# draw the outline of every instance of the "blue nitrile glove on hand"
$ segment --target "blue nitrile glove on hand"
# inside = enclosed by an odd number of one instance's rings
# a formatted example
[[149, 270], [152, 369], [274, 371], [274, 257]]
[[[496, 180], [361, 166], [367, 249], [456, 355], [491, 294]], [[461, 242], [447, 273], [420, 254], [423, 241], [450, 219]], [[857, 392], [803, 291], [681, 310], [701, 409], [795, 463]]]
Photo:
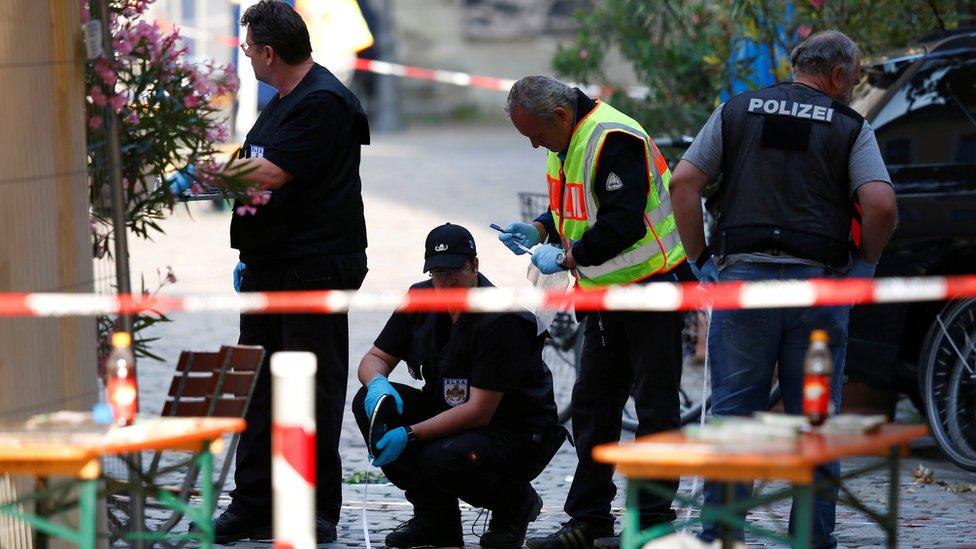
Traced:
[[566, 270], [562, 267], [557, 264], [560, 255], [564, 253], [561, 248], [551, 244], [547, 244], [534, 249], [532, 256], [532, 263], [544, 274], [553, 274]]
[[233, 278], [233, 285], [236, 292], [239, 293], [241, 292], [242, 279], [243, 273], [246, 269], [246, 265], [242, 262], [238, 262], [234, 269]]
[[393, 462], [400, 456], [409, 441], [405, 427], [399, 427], [384, 434], [384, 436], [376, 443], [376, 447], [380, 450], [380, 454], [372, 460], [372, 465], [376, 467], [381, 467]]
[[851, 278], [873, 278], [874, 276], [877, 265], [876, 263], [872, 263], [858, 256], [854, 258], [852, 266], [846, 274], [846, 277]]
[[541, 235], [538, 230], [532, 223], [510, 223], [505, 229], [505, 232], [499, 234], [498, 239], [515, 254], [520, 255], [527, 253], [517, 245], [520, 244], [528, 248], [531, 248], [540, 242]]
[[378, 375], [367, 384], [367, 391], [364, 402], [364, 406], [367, 415], [371, 420], [377, 404], [383, 395], [391, 395], [395, 400], [398, 413], [403, 414], [403, 402], [401, 397], [396, 390], [388, 380], [386, 376]]
[[190, 189], [195, 181], [195, 166], [192, 163], [181, 170], [179, 170], [166, 179], [166, 183], [168, 183], [170, 192], [174, 197], [179, 197], [183, 191]]
[[711, 255], [699, 270], [695, 261], [689, 259], [688, 263], [695, 277], [702, 283], [708, 283], [717, 282], [719, 277], [718, 270], [713, 257]]

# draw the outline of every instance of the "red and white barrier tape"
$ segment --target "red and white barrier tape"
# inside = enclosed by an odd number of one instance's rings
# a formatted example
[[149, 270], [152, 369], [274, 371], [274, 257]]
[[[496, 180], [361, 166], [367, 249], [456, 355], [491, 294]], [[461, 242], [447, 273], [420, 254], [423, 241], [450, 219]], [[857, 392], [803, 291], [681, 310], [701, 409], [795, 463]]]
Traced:
[[316, 545], [315, 519], [316, 453], [316, 435], [314, 381], [317, 367], [315, 355], [309, 352], [279, 352], [272, 355], [270, 362], [272, 378], [272, 468], [274, 549], [314, 549]]
[[492, 288], [374, 292], [343, 290], [290, 292], [237, 293], [155, 297], [60, 293], [0, 293], [0, 317], [36, 317], [89, 316], [103, 314], [132, 314], [147, 310], [165, 312], [313, 313], [342, 313], [350, 311], [446, 311], [490, 312], [544, 309], [564, 309], [571, 305], [577, 310], [645, 310], [658, 311], [689, 310], [710, 307], [717, 309], [777, 308], [943, 300], [976, 297], [976, 275], [961, 276], [869, 279], [819, 279], [794, 281], [730, 282], [700, 286], [695, 283], [653, 283], [593, 291], [577, 291], [568, 293]]
[[[433, 69], [362, 58], [356, 58], [353, 65], [356, 70], [400, 77], [431, 81], [465, 87], [471, 87], [504, 92], [508, 92], [515, 80], [473, 74], [455, 71]], [[169, 21], [160, 19], [156, 21], [164, 31], [170, 32], [177, 28], [182, 35], [196, 40], [211, 41], [226, 46], [236, 48], [240, 43], [240, 37], [233, 35], [228, 35], [197, 27], [175, 24]], [[577, 87], [592, 97], [609, 97], [616, 89], [612, 87], [566, 83]], [[628, 96], [635, 99], [644, 99], [650, 90], [645, 86], [631, 86], [624, 89]]]
[[[461, 72], [426, 68], [393, 63], [384, 61], [356, 58], [354, 68], [361, 71], [436, 82], [465, 87], [471, 87], [498, 91], [507, 93], [515, 82], [515, 80], [473, 74]], [[591, 96], [609, 97], [615, 90], [611, 87], [587, 85], [575, 83], [566, 84], [578, 87], [585, 93]], [[644, 99], [650, 90], [645, 86], [632, 86], [625, 89], [627, 95], [635, 99]]]

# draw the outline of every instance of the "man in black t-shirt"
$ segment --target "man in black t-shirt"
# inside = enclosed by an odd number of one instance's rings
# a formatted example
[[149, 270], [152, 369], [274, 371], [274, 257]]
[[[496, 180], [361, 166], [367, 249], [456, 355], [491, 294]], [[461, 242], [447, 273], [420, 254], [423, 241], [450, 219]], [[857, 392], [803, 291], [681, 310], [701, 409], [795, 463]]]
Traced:
[[[530, 313], [394, 313], [359, 366], [359, 378], [364, 386], [353, 400], [353, 412], [368, 443], [372, 442], [373, 465], [381, 466], [388, 479], [405, 491], [406, 498], [414, 505], [414, 516], [385, 538], [387, 547], [464, 546], [457, 499], [493, 511], [488, 529], [480, 539], [481, 547], [521, 547], [528, 523], [537, 517], [543, 502], [529, 482], [543, 470], [565, 437], [565, 430], [557, 424], [551, 374], [541, 357], [545, 334], [537, 334], [536, 321]], [[491, 283], [479, 273], [474, 240], [465, 228], [447, 223], [431, 231], [427, 238], [424, 269], [432, 280], [413, 285], [411, 289], [492, 287]], [[371, 442], [370, 425], [382, 396], [392, 398], [397, 410], [383, 420], [395, 427]], [[387, 376], [401, 360], [406, 361], [412, 377], [426, 382], [422, 390], [389, 382]]]
[[[247, 28], [246, 40], [241, 46], [259, 80], [273, 86], [278, 92], [264, 109], [247, 136], [235, 168], [270, 192], [270, 200], [250, 214], [235, 215], [231, 223], [231, 245], [240, 251], [240, 260], [246, 265], [241, 278], [241, 292], [338, 289], [359, 289], [366, 272], [366, 237], [359, 171], [361, 145], [369, 143], [367, 118], [357, 98], [325, 68], [313, 62], [308, 31], [300, 16], [285, 2], [263, 0], [245, 10], [240, 23]], [[316, 390], [317, 452], [316, 531], [319, 541], [333, 541], [341, 503], [341, 464], [338, 450], [348, 375], [348, 320], [346, 315], [241, 315], [239, 343], [264, 346], [268, 356], [281, 350], [314, 352], [317, 360]], [[259, 376], [246, 417], [247, 427], [237, 447], [235, 481], [231, 506], [215, 521], [216, 541], [224, 543], [240, 539], [271, 539], [271, 381], [267, 360]]]

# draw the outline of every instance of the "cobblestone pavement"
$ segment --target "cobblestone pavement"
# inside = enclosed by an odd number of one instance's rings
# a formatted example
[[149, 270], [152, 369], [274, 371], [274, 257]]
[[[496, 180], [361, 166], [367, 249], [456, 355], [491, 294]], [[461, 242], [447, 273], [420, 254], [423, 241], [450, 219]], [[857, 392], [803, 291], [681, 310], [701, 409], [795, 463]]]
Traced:
[[[421, 278], [423, 240], [430, 228], [447, 221], [463, 224], [475, 235], [483, 272], [498, 285], [525, 286], [526, 259], [513, 256], [497, 241], [488, 223], [504, 224], [518, 217], [517, 191], [544, 191], [544, 153], [532, 150], [514, 130], [504, 127], [429, 128], [374, 136], [374, 144], [366, 149], [363, 167], [364, 190], [370, 246], [368, 250], [370, 270], [363, 287], [370, 290], [402, 290]], [[976, 493], [952, 493], [947, 488], [964, 483], [976, 483], [976, 476], [953, 467], [929, 444], [923, 444], [902, 462], [901, 489], [900, 545], [908, 547], [953, 547], [976, 542]], [[170, 293], [228, 291], [237, 255], [228, 247], [228, 212], [217, 212], [206, 204], [194, 204], [187, 210], [180, 208], [162, 224], [167, 233], [150, 243], [131, 238], [133, 277], [145, 272], [147, 283], [153, 282], [157, 268], [172, 265], [180, 282], [163, 290]], [[172, 322], [153, 328], [151, 335], [161, 338], [155, 347], [167, 362], [140, 362], [141, 398], [147, 414], [158, 413], [180, 349], [211, 350], [237, 339], [237, 316], [228, 314], [174, 314]], [[385, 534], [412, 514], [398, 489], [388, 484], [346, 484], [338, 542], [324, 547], [365, 547], [362, 522], [364, 499], [372, 544], [381, 545]], [[565, 445], [534, 484], [546, 503], [538, 520], [530, 526], [530, 536], [552, 531], [565, 519], [561, 508], [577, 461], [571, 447]], [[349, 400], [358, 388], [354, 369], [387, 318], [386, 314], [351, 314]], [[839, 510], [837, 533], [842, 547], [872, 547], [884, 544], [882, 532], [850, 509]], [[351, 414], [346, 414], [341, 444], [346, 478], [370, 469]], [[855, 494], [874, 504], [883, 504], [888, 494], [884, 473], [876, 473], [850, 483]], [[761, 525], [785, 529], [789, 508], [782, 504], [750, 515]], [[948, 484], [915, 485], [910, 469], [919, 462], [933, 469], [935, 478]], [[470, 532], [479, 510], [463, 509], [467, 544], [476, 547], [478, 537]], [[618, 480], [619, 491], [613, 505], [617, 512], [623, 506], [623, 484]], [[410, 382], [402, 366], [393, 375], [395, 381]], [[237, 547], [264, 547], [268, 544], [238, 543]], [[691, 483], [687, 478], [681, 488], [687, 494]], [[229, 502], [224, 495], [221, 509]]]

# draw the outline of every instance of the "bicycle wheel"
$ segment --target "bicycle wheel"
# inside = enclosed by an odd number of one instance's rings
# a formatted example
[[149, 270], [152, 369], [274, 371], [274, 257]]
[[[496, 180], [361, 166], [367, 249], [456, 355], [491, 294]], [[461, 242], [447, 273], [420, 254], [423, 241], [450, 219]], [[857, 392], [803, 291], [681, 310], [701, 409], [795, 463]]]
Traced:
[[976, 298], [949, 303], [936, 317], [923, 343], [919, 373], [919, 382], [931, 431], [942, 452], [957, 465], [965, 470], [976, 471], [976, 365]]
[[583, 335], [578, 325], [569, 313], [558, 313], [550, 327], [550, 337], [546, 340], [543, 352], [543, 360], [548, 366], [552, 374], [554, 396], [557, 407], [558, 421], [563, 424], [571, 417], [572, 397], [572, 391], [578, 375], [580, 353], [582, 347]]

